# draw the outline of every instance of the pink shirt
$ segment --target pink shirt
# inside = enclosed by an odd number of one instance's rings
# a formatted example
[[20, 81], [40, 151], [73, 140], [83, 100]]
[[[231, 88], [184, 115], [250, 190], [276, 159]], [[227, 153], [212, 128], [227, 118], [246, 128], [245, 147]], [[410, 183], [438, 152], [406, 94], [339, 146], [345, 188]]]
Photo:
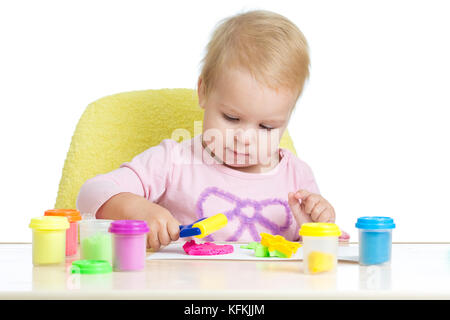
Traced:
[[190, 224], [202, 217], [207, 217], [223, 212], [228, 218], [228, 226], [203, 239], [210, 241], [259, 241], [261, 232], [281, 235], [292, 242], [301, 239], [298, 234], [299, 228], [290, 210], [288, 202], [288, 193], [303, 189], [316, 193], [320, 193], [309, 165], [284, 148], [278, 148], [281, 159], [277, 166], [265, 173], [247, 173], [236, 170], [219, 163], [202, 147], [200, 134], [189, 140], [187, 139], [179, 143], [171, 139], [165, 139], [158, 145], [150, 148], [135, 157], [129, 162], [124, 163], [117, 169], [108, 173], [98, 175], [86, 181], [81, 188], [77, 200], [77, 209], [84, 214], [93, 214], [111, 197], [122, 192], [130, 192], [143, 197], [168, 209], [181, 224]]

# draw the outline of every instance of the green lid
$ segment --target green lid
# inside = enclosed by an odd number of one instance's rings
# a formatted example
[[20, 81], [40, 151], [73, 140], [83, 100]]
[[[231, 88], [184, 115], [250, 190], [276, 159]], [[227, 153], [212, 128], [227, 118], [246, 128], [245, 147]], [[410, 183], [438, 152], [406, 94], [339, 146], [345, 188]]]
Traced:
[[72, 262], [72, 266], [71, 271], [72, 274], [76, 273], [79, 274], [97, 274], [108, 273], [112, 272], [112, 267], [110, 263], [108, 261], [104, 260], [78, 260]]

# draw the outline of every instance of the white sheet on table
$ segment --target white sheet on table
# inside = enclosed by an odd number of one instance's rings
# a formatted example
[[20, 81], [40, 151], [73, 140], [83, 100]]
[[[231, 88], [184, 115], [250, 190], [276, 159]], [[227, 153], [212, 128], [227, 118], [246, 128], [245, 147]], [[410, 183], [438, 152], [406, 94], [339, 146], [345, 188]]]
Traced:
[[[182, 247], [184, 243], [180, 242], [174, 242], [156, 252], [149, 254], [147, 258], [149, 260], [176, 260], [180, 259], [201, 260], [260, 260], [275, 261], [298, 260], [302, 260], [303, 247], [300, 247], [295, 254], [290, 258], [266, 257], [262, 258], [254, 256], [254, 250], [240, 248], [241, 244], [231, 244], [234, 248], [233, 253], [221, 255], [197, 256], [186, 254]], [[345, 261], [358, 262], [358, 247], [349, 245], [350, 246], [339, 246], [338, 253], [338, 260]]]

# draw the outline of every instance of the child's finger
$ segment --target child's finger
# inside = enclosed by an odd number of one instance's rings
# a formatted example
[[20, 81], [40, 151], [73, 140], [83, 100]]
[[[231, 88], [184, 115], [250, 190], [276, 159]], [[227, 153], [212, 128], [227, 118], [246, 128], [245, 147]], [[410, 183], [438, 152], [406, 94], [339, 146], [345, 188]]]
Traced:
[[149, 243], [151, 248], [155, 250], [159, 250], [160, 246], [160, 244], [158, 238], [158, 226], [156, 225], [150, 225], [150, 232], [147, 234]]
[[325, 222], [331, 223], [335, 223], [335, 212], [333, 208], [331, 207], [332, 208], [328, 208], [330, 209], [326, 211], [330, 214], [329, 215], [328, 220]]
[[313, 221], [318, 222], [326, 222], [325, 218], [327, 206], [325, 205], [321, 202], [317, 202], [317, 203], [311, 211], [311, 217]]
[[292, 213], [298, 225], [302, 225], [304, 223], [308, 222], [312, 222], [311, 218], [309, 215], [305, 214], [301, 207], [301, 206], [298, 199], [295, 195], [294, 193], [290, 192], [288, 194], [288, 202]]
[[301, 211], [300, 206], [298, 202], [298, 200], [294, 195], [293, 193], [289, 192], [288, 195], [288, 201], [290, 208], [295, 220], [296, 220], [299, 225], [301, 222]]
[[175, 220], [172, 220], [168, 222], [167, 227], [167, 231], [172, 241], [175, 241], [179, 239], [180, 231], [179, 227], [180, 223]]
[[308, 191], [303, 189], [298, 190], [295, 194], [295, 197], [301, 199], [302, 201], [307, 200], [305, 199], [311, 195], [313, 194]]
[[320, 202], [320, 198], [316, 195], [313, 194], [309, 196], [304, 203], [302, 203], [304, 206], [305, 213], [310, 214], [312, 214], [313, 208]]
[[164, 246], [168, 245], [171, 241], [170, 236], [167, 230], [167, 225], [163, 225], [162, 227], [161, 225], [158, 234], [158, 236], [160, 244]]
[[329, 223], [334, 223], [333, 215], [332, 210], [328, 207], [329, 208], [324, 208], [326, 209], [322, 211], [318, 218], [319, 223], [320, 222]]

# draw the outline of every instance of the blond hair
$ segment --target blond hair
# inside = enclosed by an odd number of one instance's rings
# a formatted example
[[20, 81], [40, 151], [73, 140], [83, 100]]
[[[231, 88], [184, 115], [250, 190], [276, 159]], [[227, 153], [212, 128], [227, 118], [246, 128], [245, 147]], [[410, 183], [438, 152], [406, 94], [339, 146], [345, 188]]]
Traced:
[[247, 70], [260, 84], [275, 90], [285, 88], [297, 94], [297, 100], [303, 89], [305, 81], [309, 78], [309, 68], [310, 62], [308, 45], [304, 36], [297, 26], [285, 17], [273, 12], [262, 10], [256, 10], [235, 15], [219, 21], [206, 48], [206, 53], [202, 61], [203, 65], [201, 70], [202, 86], [206, 100], [215, 87], [218, 76], [225, 68], [235, 68]]

